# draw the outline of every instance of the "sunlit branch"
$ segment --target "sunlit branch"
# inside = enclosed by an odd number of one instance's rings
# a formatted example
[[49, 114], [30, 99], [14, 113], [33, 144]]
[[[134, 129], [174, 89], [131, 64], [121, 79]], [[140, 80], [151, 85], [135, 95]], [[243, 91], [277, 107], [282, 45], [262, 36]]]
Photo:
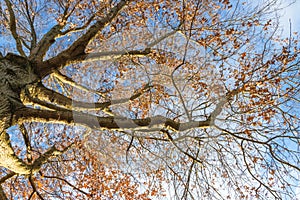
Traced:
[[10, 170], [18, 174], [29, 174], [38, 170], [39, 170], [41, 166], [46, 160], [52, 156], [55, 156], [60, 154], [64, 152], [65, 151], [60, 151], [54, 147], [50, 148], [46, 153], [42, 154], [39, 158], [34, 161], [32, 165], [26, 163], [17, 156], [14, 151], [11, 145], [11, 143], [8, 134], [4, 131], [1, 135], [0, 145], [1, 155], [0, 153], [1, 161], [1, 166], [5, 167]]
[[213, 122], [220, 113], [222, 112], [224, 105], [231, 101], [232, 98], [239, 93], [239, 89], [235, 89], [231, 91], [226, 94], [225, 96], [221, 97], [220, 96], [220, 100], [219, 102], [216, 106], [213, 111], [209, 116], [209, 119]]
[[13, 7], [11, 2], [9, 1], [11, 0], [5, 0], [5, 2], [7, 6], [9, 12], [10, 18], [9, 22], [10, 28], [10, 32], [11, 30], [12, 35], [16, 42], [16, 46], [18, 51], [22, 56], [26, 56], [25, 52], [23, 51], [22, 44], [20, 38], [20, 37], [17, 32], [17, 30], [15, 14], [12, 7]]
[[70, 145], [66, 147], [62, 150], [57, 149], [55, 146], [53, 146], [50, 148], [38, 158], [34, 161], [31, 167], [32, 168], [32, 172], [34, 172], [38, 171], [41, 167], [49, 158], [58, 156], [62, 154], [71, 148], [72, 148], [73, 144]]
[[55, 42], [55, 38], [60, 34], [60, 30], [64, 27], [62, 25], [58, 24], [57, 24], [49, 30], [37, 44], [35, 48], [34, 47], [30, 53], [29, 59], [33, 61], [34, 62], [41, 62], [46, 53], [51, 45]]
[[95, 17], [95, 15], [92, 15], [86, 22], [85, 24], [79, 27], [69, 28], [71, 29], [66, 30], [61, 32], [58, 37], [61, 37], [67, 35], [65, 34], [69, 34], [81, 31], [88, 27]]
[[37, 73], [38, 73], [40, 77], [44, 77], [49, 74], [53, 72], [53, 70], [57, 69], [78, 58], [78, 56], [84, 55], [86, 47], [95, 36], [101, 30], [110, 22], [114, 19], [121, 10], [129, 1], [130, 0], [121, 0], [116, 6], [112, 8], [108, 14], [103, 18], [99, 20], [94, 24], [90, 27], [88, 29], [85, 34], [84, 34], [80, 37], [74, 42], [65, 50], [60, 53], [56, 56], [39, 64], [37, 67]]
[[2, 166], [18, 174], [28, 174], [31, 172], [31, 168], [30, 165], [27, 164], [16, 155], [13, 148], [12, 148], [9, 136], [6, 132], [2, 132], [0, 140], [0, 152], [1, 152], [0, 156], [1, 162], [1, 166]]
[[73, 87], [83, 91], [86, 92], [90, 92], [98, 95], [104, 98], [105, 96], [104, 94], [96, 90], [94, 90], [85, 86], [84, 86], [80, 84], [79, 84], [69, 77], [61, 73], [60, 71], [56, 70], [51, 75], [57, 78], [64, 83], [69, 85]]
[[24, 142], [26, 146], [27, 150], [27, 159], [30, 164], [32, 160], [31, 152], [32, 148], [33, 147], [31, 147], [29, 135], [24, 124], [22, 123], [19, 127], [20, 130], [23, 136]]
[[95, 109], [95, 108], [99, 109], [103, 109], [109, 106], [109, 103], [95, 103], [81, 102], [73, 100], [59, 93], [49, 89], [45, 87], [41, 84], [37, 84], [39, 85], [32, 86], [28, 88], [28, 92], [30, 97], [35, 101], [40, 102], [40, 101], [55, 105], [57, 107], [61, 107], [69, 110], [76, 109], [85, 109], [83, 110], [90, 109]]
[[61, 108], [57, 106], [40, 100], [36, 98], [34, 98], [24, 92], [25, 93], [21, 93], [21, 100], [24, 106], [29, 107], [42, 109], [47, 110], [67, 110], [62, 108]]
[[66, 21], [73, 11], [74, 11], [75, 7], [68, 13], [69, 5], [69, 4], [65, 7], [64, 11], [63, 20], [61, 23], [57, 24], [54, 26], [49, 30], [32, 50], [30, 53], [29, 59], [33, 61], [34, 62], [38, 62], [38, 63], [42, 62], [43, 59], [49, 49], [51, 45], [55, 43], [55, 39], [60, 36], [62, 30], [66, 24]]
[[47, 107], [51, 109], [55, 109], [60, 107], [64, 109], [71, 110], [78, 110], [76, 111], [85, 110], [107, 110], [109, 106], [114, 105], [125, 103], [133, 100], [138, 98], [142, 95], [150, 90], [152, 86], [148, 84], [147, 84], [142, 88], [138, 90], [134, 91], [132, 96], [128, 98], [118, 99], [108, 101], [101, 103], [91, 103], [72, 100], [72, 99], [65, 96], [61, 94], [49, 89], [40, 84], [29, 87], [27, 90], [28, 90], [28, 98], [32, 101], [43, 106]]
[[76, 57], [71, 63], [82, 62], [98, 61], [105, 60], [110, 60], [117, 59], [123, 56], [128, 56], [143, 57], [151, 53], [151, 52], [150, 48], [146, 48], [145, 50], [135, 50], [127, 51], [129, 50], [116, 51], [112, 51], [93, 53], [85, 53]]
[[165, 39], [173, 35], [178, 32], [178, 29], [175, 30], [170, 32], [156, 39], [152, 42], [148, 44], [144, 50], [128, 50], [112, 51], [108, 51], [93, 53], [85, 53], [79, 56], [72, 61], [72, 63], [81, 62], [99, 61], [104, 60], [110, 60], [117, 59], [123, 56], [128, 56], [143, 57], [150, 54], [152, 52], [152, 48], [158, 44]]
[[144, 132], [158, 131], [164, 129], [175, 131], [183, 131], [188, 130], [194, 128], [205, 128], [210, 127], [210, 120], [186, 122], [180, 123], [168, 118], [162, 116], [158, 116], [150, 117], [142, 119], [131, 119], [123, 117], [100, 117], [88, 114], [78, 112], [74, 111], [59, 111], [37, 110], [30, 108], [24, 108], [17, 111], [14, 116], [13, 123], [30, 122], [30, 121], [41, 122], [46, 123], [51, 122], [55, 123], [72, 124], [76, 123], [85, 126], [96, 129], [124, 130], [134, 130]]

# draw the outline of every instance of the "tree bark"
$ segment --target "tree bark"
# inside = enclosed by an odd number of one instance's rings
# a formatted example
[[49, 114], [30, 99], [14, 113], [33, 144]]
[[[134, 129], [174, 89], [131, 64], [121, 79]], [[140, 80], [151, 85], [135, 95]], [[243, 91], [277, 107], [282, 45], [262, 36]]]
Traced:
[[16, 173], [23, 174], [27, 174], [31, 172], [31, 167], [18, 158], [15, 153], [11, 145], [9, 137], [6, 131], [6, 129], [13, 125], [12, 121], [12, 117], [17, 110], [24, 107], [20, 99], [20, 93], [23, 87], [30, 83], [36, 82], [38, 80], [36, 76], [31, 67], [30, 62], [26, 58], [12, 54], [8, 54], [6, 57], [0, 58], [0, 120], [0, 165]]

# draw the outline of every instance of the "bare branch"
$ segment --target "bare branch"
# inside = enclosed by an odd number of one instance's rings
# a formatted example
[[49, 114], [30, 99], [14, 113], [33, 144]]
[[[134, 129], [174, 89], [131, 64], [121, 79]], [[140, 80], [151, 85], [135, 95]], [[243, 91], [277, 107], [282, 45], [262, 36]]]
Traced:
[[34, 62], [41, 62], [46, 53], [51, 45], [55, 42], [55, 38], [58, 37], [63, 27], [63, 25], [57, 24], [48, 31], [38, 43], [35, 48], [33, 48], [30, 54], [29, 59], [33, 61]]
[[193, 160], [193, 162], [197, 162], [198, 164], [202, 165], [202, 161], [201, 161], [196, 157], [192, 155], [186, 151], [184, 150], [176, 144], [176, 143], [173, 139], [173, 138], [167, 129], [166, 131], [163, 130], [162, 132], [166, 134], [168, 139], [169, 139], [169, 140], [179, 151]]
[[71, 187], [76, 190], [86, 195], [86, 196], [90, 196], [92, 195], [88, 193], [75, 186], [65, 179], [61, 178], [62, 177], [53, 176], [43, 175], [44, 178], [55, 179], [57, 179], [64, 182]]
[[158, 131], [165, 129], [176, 131], [183, 131], [195, 128], [206, 128], [210, 127], [210, 120], [185, 122], [181, 123], [165, 117], [161, 116], [157, 116], [140, 119], [131, 119], [123, 117], [110, 117], [112, 116], [104, 117], [100, 117], [88, 114], [78, 112], [74, 111], [59, 111], [37, 110], [30, 108], [24, 108], [17, 111], [14, 116], [13, 123], [17, 123], [28, 122], [33, 121], [46, 123], [50, 122], [55, 123], [74, 124], [74, 123], [96, 129], [124, 130], [133, 130], [145, 132]]
[[26, 55], [24, 51], [23, 52], [22, 44], [20, 38], [20, 37], [17, 32], [16, 21], [15, 14], [13, 10], [12, 5], [10, 1], [11, 0], [5, 0], [5, 2], [7, 6], [10, 16], [10, 18], [9, 22], [10, 20], [9, 26], [10, 24], [10, 30], [16, 42], [16, 46], [18, 51], [21, 55], [25, 57]]
[[35, 193], [36, 193], [39, 198], [43, 200], [45, 199], [41, 196], [41, 195], [37, 190], [36, 186], [32, 177], [33, 176], [29, 176], [29, 178], [28, 179], [33, 189], [33, 191], [29, 198], [30, 200]]
[[151, 52], [150, 48], [146, 48], [145, 50], [133, 50], [129, 51], [125, 50], [121, 51], [112, 51], [93, 53], [85, 53], [75, 58], [69, 63], [86, 62], [95, 61], [100, 60], [98, 61], [105, 60], [110, 60], [117, 59], [123, 56], [128, 56], [143, 57], [151, 53]]
[[[34, 48], [36, 46], [37, 42], [37, 37], [35, 29], [34, 24], [35, 15], [33, 15], [29, 12], [31, 12], [29, 9], [28, 1], [26, 0], [23, 2], [25, 3], [26, 13], [26, 17], [30, 27], [31, 39], [30, 50]], [[24, 44], [25, 46], [25, 42], [23, 42]]]
[[27, 149], [27, 159], [29, 163], [32, 161], [31, 151], [32, 149], [30, 142], [30, 139], [28, 133], [24, 124], [21, 124], [19, 127], [20, 130], [23, 136], [24, 141]]
[[54, 73], [50, 74], [57, 78], [64, 83], [65, 83], [73, 87], [83, 91], [86, 92], [91, 92], [98, 95], [102, 97], [105, 97], [103, 93], [100, 92], [87, 87], [79, 84], [71, 79], [71, 78], [63, 74], [60, 71], [56, 70], [55, 69]]
[[37, 66], [37, 73], [38, 73], [40, 77], [44, 77], [49, 74], [53, 72], [53, 70], [57, 69], [65, 65], [71, 61], [75, 60], [80, 56], [85, 54], [85, 49], [86, 47], [89, 43], [96, 35], [99, 31], [103, 29], [106, 25], [114, 19], [120, 11], [129, 1], [130, 0], [121, 0], [105, 17], [98, 21], [88, 29], [86, 33], [76, 40], [73, 44], [69, 46], [69, 48], [63, 51], [56, 56], [48, 60], [41, 63]]
[[139, 97], [143, 94], [149, 91], [152, 86], [148, 84], [147, 84], [142, 88], [134, 92], [132, 96], [128, 98], [119, 99], [108, 101], [101, 103], [91, 103], [72, 100], [72, 99], [65, 96], [61, 94], [49, 89], [45, 87], [41, 84], [36, 84], [38, 85], [33, 85], [31, 86], [27, 89], [28, 93], [29, 100], [41, 105], [48, 107], [51, 109], [57, 110], [57, 109], [61, 108], [69, 110], [74, 110], [78, 111], [83, 110], [103, 110], [108, 108], [109, 106], [128, 102], [138, 98]]

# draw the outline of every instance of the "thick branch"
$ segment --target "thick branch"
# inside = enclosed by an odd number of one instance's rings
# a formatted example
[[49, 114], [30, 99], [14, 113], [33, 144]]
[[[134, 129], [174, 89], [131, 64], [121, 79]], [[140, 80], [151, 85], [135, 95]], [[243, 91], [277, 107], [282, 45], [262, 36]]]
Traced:
[[19, 35], [17, 34], [16, 21], [16, 20], [14, 12], [12, 8], [12, 4], [11, 4], [10, 0], [5, 0], [5, 2], [7, 6], [9, 12], [10, 18], [10, 23], [9, 23], [11, 34], [12, 32], [12, 35], [16, 42], [16, 46], [18, 51], [22, 56], [26, 56], [26, 55], [23, 50], [21, 41]]
[[83, 91], [86, 92], [91, 92], [100, 96], [102, 97], [106, 96], [104, 94], [100, 92], [87, 87], [79, 84], [73, 80], [69, 77], [61, 73], [60, 71], [56, 70], [55, 72], [50, 75], [52, 75], [57, 78], [64, 83], [69, 85], [73, 87]]
[[77, 59], [77, 57], [85, 54], [85, 49], [91, 40], [95, 37], [97, 33], [101, 30], [115, 18], [119, 12], [126, 4], [130, 0], [121, 0], [105, 17], [98, 21], [88, 29], [86, 33], [84, 34], [79, 38], [68, 48], [60, 53], [56, 56], [48, 60], [41, 63], [37, 66], [37, 71], [40, 77], [44, 77], [52, 72], [53, 72], [53, 70], [65, 65], [71, 61]]
[[179, 31], [177, 29], [175, 30], [170, 32], [158, 38], [151, 43], [147, 45], [147, 47], [143, 50], [127, 50], [113, 51], [109, 51], [93, 53], [83, 53], [78, 56], [68, 63], [68, 64], [72, 63], [83, 62], [88, 62], [96, 60], [110, 60], [117, 59], [123, 56], [128, 56], [143, 57], [151, 53], [151, 48], [158, 44], [165, 39], [175, 34], [175, 33]]
[[59, 111], [37, 110], [29, 108], [23, 108], [16, 112], [13, 119], [13, 123], [31, 122], [33, 121], [46, 123], [50, 122], [53, 123], [76, 124], [82, 125], [88, 127], [95, 129], [125, 130], [134, 130], [146, 132], [157, 131], [164, 129], [175, 131], [183, 131], [188, 130], [194, 128], [206, 128], [210, 127], [210, 120], [185, 122], [181, 123], [165, 117], [161, 116], [157, 116], [141, 119], [133, 119], [122, 117], [100, 117], [88, 114], [78, 112], [74, 111]]
[[[6, 132], [2, 132], [0, 136], [0, 166], [2, 166], [12, 171], [17, 174], [30, 174], [34, 172], [39, 170], [41, 166], [48, 158], [52, 156], [56, 156], [64, 152], [67, 148], [62, 151], [59, 150], [54, 147], [51, 148], [37, 159], [34, 161], [32, 165], [25, 163], [24, 161], [17, 157], [11, 145], [9, 137], [7, 133]], [[12, 177], [15, 174], [11, 174]]]
[[33, 172], [34, 171], [35, 171], [39, 170], [44, 163], [47, 162], [48, 159], [53, 156], [57, 156], [60, 155], [65, 152], [73, 146], [71, 145], [69, 145], [69, 146], [63, 149], [64, 150], [59, 150], [54, 146], [53, 146], [49, 149], [43, 154], [38, 158], [36, 159], [32, 165]]
[[112, 105], [120, 104], [128, 102], [129, 100], [133, 100], [139, 97], [146, 92], [150, 90], [151, 86], [148, 84], [146, 85], [142, 88], [133, 93], [133, 94], [130, 98], [126, 98], [108, 101], [101, 103], [91, 103], [72, 100], [72, 99], [65, 96], [61, 94], [49, 89], [40, 84], [36, 85], [32, 85], [28, 89], [29, 100], [47, 107], [50, 107], [42, 103], [49, 103], [56, 106], [56, 107], [60, 107], [69, 110], [78, 110], [76, 111], [85, 110], [93, 110], [98, 109], [103, 110], [107, 108]]
[[6, 181], [7, 180], [11, 178], [17, 174], [13, 172], [12, 172], [6, 175], [0, 179], [0, 185]]
[[20, 159], [17, 157], [11, 145], [10, 140], [8, 135], [5, 131], [1, 133], [0, 140], [0, 166], [2, 166], [18, 174], [30, 174], [31, 170], [31, 167], [25, 163]]
[[239, 89], [235, 89], [229, 92], [223, 97], [221, 97], [221, 99], [217, 105], [216, 106], [213, 112], [210, 114], [209, 119], [210, 120], [213, 122], [218, 115], [222, 112], [223, 108], [226, 103], [230, 102], [231, 98], [237, 94], [238, 94], [240, 90]]
[[26, 146], [27, 150], [27, 159], [30, 164], [32, 160], [32, 158], [31, 153], [32, 149], [30, 141], [29, 135], [24, 124], [21, 124], [19, 127], [20, 130], [23, 136], [24, 142]]
[[40, 64], [49, 49], [51, 45], [55, 43], [55, 39], [60, 36], [62, 32], [61, 31], [64, 27], [68, 18], [72, 13], [74, 11], [75, 7], [68, 13], [68, 10], [70, 5], [68, 2], [67, 5], [64, 9], [64, 13], [62, 18], [62, 22], [59, 23], [52, 27], [43, 37], [35, 47], [36, 48], [33, 48], [30, 54], [29, 59]]
[[57, 24], [48, 31], [38, 43], [35, 48], [33, 48], [30, 54], [29, 58], [31, 61], [38, 62], [40, 61], [41, 62], [46, 53], [50, 47], [55, 41], [55, 38], [58, 37], [63, 27], [62, 25]]
[[96, 61], [99, 60], [99, 61], [104, 60], [110, 60], [117, 59], [123, 56], [130, 55], [138, 57], [143, 57], [151, 53], [151, 52], [150, 48], [146, 48], [145, 50], [133, 50], [129, 51], [125, 50], [121, 51], [112, 51], [93, 53], [85, 53], [73, 59], [71, 63], [84, 62]]

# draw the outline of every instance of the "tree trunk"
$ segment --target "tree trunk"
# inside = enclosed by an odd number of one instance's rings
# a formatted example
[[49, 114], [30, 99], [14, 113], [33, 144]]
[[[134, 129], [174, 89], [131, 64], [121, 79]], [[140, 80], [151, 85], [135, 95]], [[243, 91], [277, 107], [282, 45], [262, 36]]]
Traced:
[[0, 124], [0, 165], [17, 173], [26, 174], [30, 173], [30, 169], [29, 166], [16, 156], [12, 147], [10, 141], [8, 134], [6, 133], [6, 129], [13, 125], [11, 120], [13, 115], [15, 111], [23, 107], [23, 105], [20, 99], [20, 93], [23, 87], [38, 80], [37, 76], [35, 74], [32, 69], [29, 61], [25, 58], [13, 54], [9, 54], [5, 57], [0, 58]]

